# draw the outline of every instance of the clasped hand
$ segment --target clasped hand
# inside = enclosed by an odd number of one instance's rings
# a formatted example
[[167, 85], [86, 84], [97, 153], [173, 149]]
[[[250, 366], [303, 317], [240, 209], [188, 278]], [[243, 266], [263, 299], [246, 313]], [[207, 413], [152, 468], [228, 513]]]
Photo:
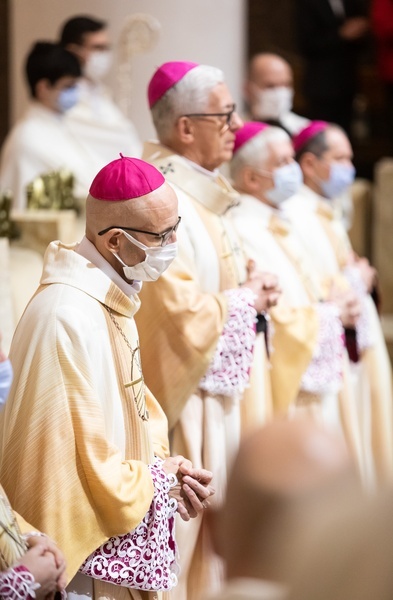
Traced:
[[212, 473], [204, 469], [195, 469], [190, 461], [179, 455], [174, 457], [167, 458], [163, 464], [163, 469], [166, 474], [172, 473], [176, 475], [178, 482], [170, 491], [170, 496], [176, 499], [178, 503], [178, 513], [185, 522], [195, 517], [209, 505], [208, 498], [216, 492], [210, 484], [212, 479]]

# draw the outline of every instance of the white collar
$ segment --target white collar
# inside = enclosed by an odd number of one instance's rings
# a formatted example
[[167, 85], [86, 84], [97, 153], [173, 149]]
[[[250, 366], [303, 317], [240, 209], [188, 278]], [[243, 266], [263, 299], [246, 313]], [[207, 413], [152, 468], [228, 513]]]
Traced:
[[139, 293], [142, 287], [142, 282], [135, 280], [132, 284], [125, 281], [110, 264], [99, 252], [95, 246], [84, 236], [82, 240], [74, 250], [79, 254], [88, 260], [106, 274], [113, 283], [119, 287], [124, 294], [130, 297]]
[[219, 175], [220, 174], [218, 169], [215, 169], [212, 171], [206, 169], [193, 161], [192, 161], [184, 156], [181, 157], [195, 170], [198, 171], [211, 178], [212, 179], [216, 179]]
[[250, 208], [256, 216], [264, 221], [267, 227], [272, 217], [273, 216], [288, 223], [289, 222], [287, 215], [280, 209], [275, 208], [261, 201], [257, 198], [249, 194], [241, 193], [241, 200], [239, 206], [236, 210], [241, 214], [242, 206]]

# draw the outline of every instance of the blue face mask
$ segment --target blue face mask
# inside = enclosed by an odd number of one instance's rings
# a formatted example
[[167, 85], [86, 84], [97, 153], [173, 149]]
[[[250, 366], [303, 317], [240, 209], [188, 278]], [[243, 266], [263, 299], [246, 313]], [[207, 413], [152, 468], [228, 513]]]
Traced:
[[80, 86], [77, 85], [64, 89], [60, 92], [57, 101], [57, 106], [59, 110], [63, 113], [71, 109], [78, 103], [80, 94], [79, 87]]
[[273, 178], [274, 186], [272, 189], [266, 191], [265, 194], [266, 198], [273, 204], [277, 206], [297, 193], [303, 181], [302, 171], [299, 165], [296, 161], [287, 164], [274, 170], [272, 174]]
[[329, 199], [333, 199], [338, 197], [350, 187], [354, 180], [355, 176], [355, 168], [351, 165], [342, 164], [338, 162], [332, 162], [330, 165], [330, 177], [326, 180], [320, 180], [319, 183], [324, 196]]
[[9, 359], [0, 362], [0, 406], [4, 405], [7, 399], [11, 386], [13, 378], [13, 372], [11, 363]]

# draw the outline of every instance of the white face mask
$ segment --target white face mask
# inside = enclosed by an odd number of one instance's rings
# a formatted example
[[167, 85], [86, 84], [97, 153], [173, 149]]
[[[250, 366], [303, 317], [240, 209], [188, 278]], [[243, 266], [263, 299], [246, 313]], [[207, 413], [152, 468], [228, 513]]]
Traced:
[[95, 51], [90, 54], [83, 68], [83, 72], [85, 76], [92, 81], [98, 83], [106, 76], [109, 71], [112, 64], [112, 53], [109, 51]]
[[6, 402], [11, 386], [13, 378], [13, 371], [11, 363], [9, 359], [0, 362], [0, 406], [3, 406]]
[[272, 174], [274, 184], [273, 188], [265, 192], [265, 196], [270, 202], [276, 206], [278, 206], [286, 200], [297, 193], [303, 181], [303, 177], [301, 169], [299, 165], [296, 161], [292, 162], [274, 170]]
[[262, 90], [258, 89], [256, 92], [256, 100], [253, 106], [253, 117], [260, 119], [272, 119], [277, 120], [282, 116], [291, 111], [293, 103], [293, 89], [285, 86], [280, 87], [270, 88]]
[[177, 255], [177, 243], [175, 242], [165, 246], [149, 247], [140, 242], [123, 230], [123, 233], [129, 241], [144, 251], [147, 256], [144, 261], [134, 266], [127, 266], [118, 254], [113, 254], [123, 266], [124, 275], [128, 280], [147, 281], [156, 281], [160, 276], [170, 265]]

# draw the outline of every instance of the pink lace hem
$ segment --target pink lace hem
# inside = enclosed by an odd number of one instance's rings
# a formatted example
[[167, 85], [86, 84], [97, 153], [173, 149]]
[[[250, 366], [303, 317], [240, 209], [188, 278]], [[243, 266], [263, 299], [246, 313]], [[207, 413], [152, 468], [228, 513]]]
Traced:
[[301, 380], [301, 389], [310, 393], [319, 394], [339, 391], [342, 381], [342, 364], [344, 344], [344, 333], [337, 309], [336, 307], [328, 303], [320, 303], [316, 306], [319, 317], [319, 329], [316, 347], [309, 365]]
[[0, 573], [0, 598], [15, 600], [25, 600], [36, 597], [35, 589], [36, 590], [40, 588], [40, 584], [35, 582], [34, 577], [27, 568], [22, 565], [7, 570], [7, 571]]
[[249, 376], [253, 358], [253, 352], [256, 334], [256, 311], [254, 307], [254, 295], [252, 291], [245, 288], [224, 291], [228, 301], [228, 317], [218, 343], [208, 371], [200, 381], [199, 387], [213, 395], [221, 395], [234, 396], [242, 393], [249, 383]]
[[154, 496], [149, 510], [141, 523], [131, 532], [125, 535], [112, 537], [88, 557], [80, 569], [82, 573], [96, 579], [133, 589], [149, 591], [167, 591], [172, 589], [177, 583], [176, 545], [174, 537], [174, 516], [177, 509], [177, 501], [169, 496], [169, 491], [177, 482], [176, 476], [167, 476], [162, 468], [162, 460], [157, 458], [153, 465], [148, 465], [154, 484]]
[[367, 290], [358, 268], [354, 267], [347, 267], [344, 272], [347, 279], [353, 291], [358, 295], [362, 307], [361, 314], [356, 325], [356, 340], [359, 353], [374, 345], [375, 342], [373, 338], [371, 325], [366, 302]]

